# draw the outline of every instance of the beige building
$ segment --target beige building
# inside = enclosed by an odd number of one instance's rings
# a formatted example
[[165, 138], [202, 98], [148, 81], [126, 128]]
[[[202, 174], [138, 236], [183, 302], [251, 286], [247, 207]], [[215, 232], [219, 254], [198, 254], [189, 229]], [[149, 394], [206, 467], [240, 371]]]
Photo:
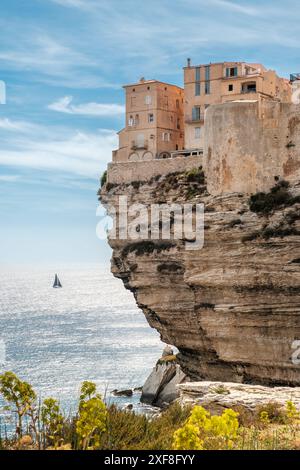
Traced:
[[290, 79], [291, 84], [292, 88], [292, 100], [293, 104], [300, 104], [300, 73], [296, 73], [298, 74], [291, 74]]
[[290, 82], [286, 79], [278, 77], [275, 71], [266, 69], [262, 64], [251, 64], [243, 62], [228, 62], [203, 65], [191, 66], [189, 58], [188, 63], [184, 70], [185, 115], [185, 147], [187, 150], [200, 149], [204, 147], [204, 126], [205, 112], [209, 105], [214, 104], [221, 104], [230, 101], [248, 100], [262, 102], [265, 100], [275, 100], [283, 102], [291, 102], [291, 96], [292, 92]]
[[119, 149], [113, 152], [113, 162], [146, 161], [158, 158], [167, 158], [171, 156], [171, 151], [184, 149], [184, 90], [176, 86], [154, 80], [147, 80], [141, 79], [138, 83], [124, 86], [126, 94], [126, 127], [119, 132]]

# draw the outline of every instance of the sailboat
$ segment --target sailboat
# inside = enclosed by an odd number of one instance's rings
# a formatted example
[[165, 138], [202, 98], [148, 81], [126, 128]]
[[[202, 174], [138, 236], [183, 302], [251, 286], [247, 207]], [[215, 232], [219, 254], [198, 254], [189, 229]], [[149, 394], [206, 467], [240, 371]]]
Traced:
[[55, 274], [55, 278], [53, 286], [53, 288], [62, 288], [62, 285], [59, 279], [57, 274]]

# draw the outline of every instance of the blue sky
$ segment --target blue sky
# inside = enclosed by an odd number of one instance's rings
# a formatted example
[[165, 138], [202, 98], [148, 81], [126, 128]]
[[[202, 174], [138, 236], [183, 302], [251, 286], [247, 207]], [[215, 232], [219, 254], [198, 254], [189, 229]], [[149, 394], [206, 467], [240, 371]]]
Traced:
[[191, 57], [193, 63], [233, 60], [261, 62], [286, 77], [292, 72], [300, 72], [300, 24], [299, 3], [294, 0], [276, 1], [208, 0], [152, 0], [148, 2], [137, 0], [2, 0], [0, 20], [0, 80], [5, 81], [7, 88], [7, 104], [0, 106], [0, 262], [75, 262], [108, 261], [111, 253], [105, 242], [97, 240], [95, 232], [98, 180], [111, 156], [111, 150], [117, 146], [116, 131], [123, 127], [124, 112], [123, 84], [135, 81], [141, 77], [154, 78], [182, 85], [182, 69], [187, 57]]

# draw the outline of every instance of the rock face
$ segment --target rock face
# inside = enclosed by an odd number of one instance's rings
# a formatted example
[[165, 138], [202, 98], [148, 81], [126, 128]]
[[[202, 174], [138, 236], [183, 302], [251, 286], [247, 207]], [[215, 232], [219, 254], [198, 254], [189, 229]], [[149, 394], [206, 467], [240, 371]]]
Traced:
[[205, 203], [205, 241], [203, 250], [189, 251], [185, 249], [185, 239], [170, 242], [110, 239], [109, 243], [113, 247], [112, 271], [134, 295], [138, 305], [143, 311], [151, 327], [158, 330], [164, 343], [175, 345], [179, 349], [178, 361], [183, 371], [193, 380], [206, 380], [256, 384], [293, 386], [300, 385], [300, 367], [294, 359], [296, 354], [294, 341], [300, 339], [300, 207], [296, 197], [300, 195], [300, 183], [293, 184], [288, 192], [295, 198], [266, 214], [252, 212], [249, 207], [249, 196], [242, 193], [219, 195], [210, 195], [203, 182], [191, 182], [187, 174], [175, 174], [153, 179], [147, 183], [111, 185], [102, 188], [101, 199], [105, 206], [113, 205], [118, 206], [118, 196], [127, 195], [129, 204], [140, 203], [148, 205], [159, 202], [196, 203]]
[[160, 407], [167, 405], [179, 397], [179, 392], [177, 388], [177, 385], [182, 383], [186, 378], [185, 374], [181, 371], [180, 366], [174, 362], [163, 362], [156, 365], [144, 385], [142, 391], [141, 402]]
[[186, 383], [178, 386], [180, 396], [179, 400], [181, 404], [186, 406], [191, 405], [201, 405], [212, 411], [220, 411], [225, 408], [229, 408], [241, 406], [253, 412], [257, 406], [271, 403], [277, 403], [285, 407], [287, 401], [290, 400], [300, 409], [300, 387], [293, 388], [289, 387], [276, 387], [272, 388], [268, 387], [232, 383], [214, 382], [205, 382]]

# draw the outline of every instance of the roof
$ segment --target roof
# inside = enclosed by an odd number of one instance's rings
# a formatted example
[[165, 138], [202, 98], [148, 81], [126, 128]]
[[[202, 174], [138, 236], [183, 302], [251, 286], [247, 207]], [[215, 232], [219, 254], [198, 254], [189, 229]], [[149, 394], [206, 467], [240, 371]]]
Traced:
[[123, 88], [133, 87], [143, 85], [151, 84], [156, 83], [173, 87], [178, 88], [183, 90], [183, 88], [177, 85], [153, 79], [149, 80], [145, 80], [130, 84], [124, 85], [123, 84]]

